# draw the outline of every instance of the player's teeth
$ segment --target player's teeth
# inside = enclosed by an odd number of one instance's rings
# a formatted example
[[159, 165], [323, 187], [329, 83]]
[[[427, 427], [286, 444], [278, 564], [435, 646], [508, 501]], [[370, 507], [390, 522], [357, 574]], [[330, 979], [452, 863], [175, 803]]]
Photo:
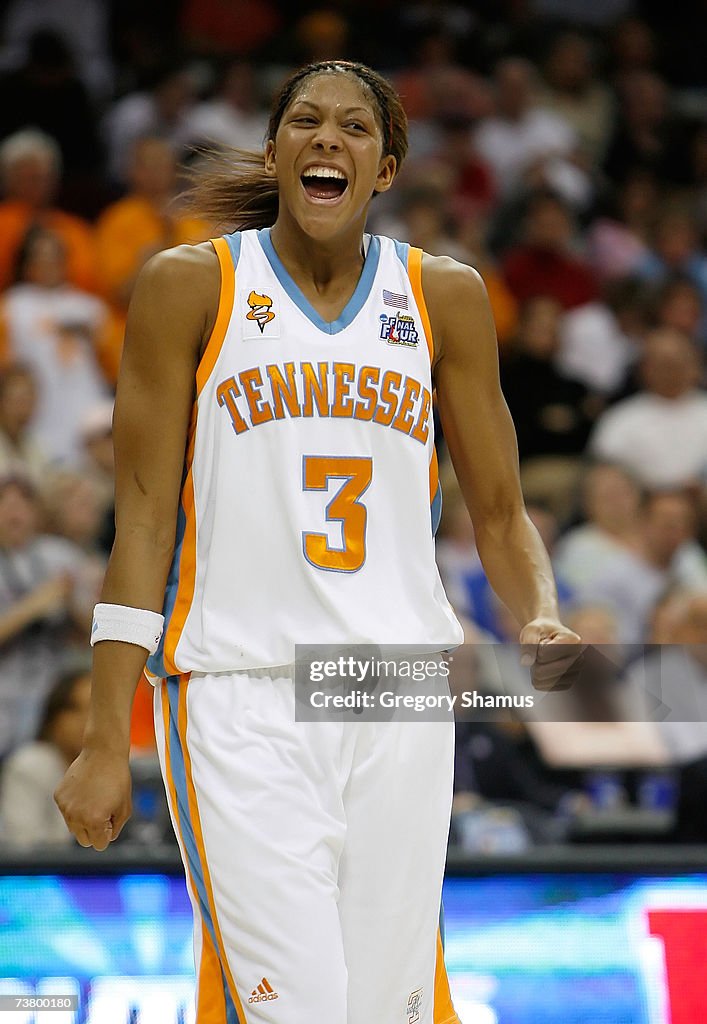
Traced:
[[306, 169], [303, 175], [305, 177], [334, 178], [345, 180], [345, 175], [337, 169], [320, 167]]

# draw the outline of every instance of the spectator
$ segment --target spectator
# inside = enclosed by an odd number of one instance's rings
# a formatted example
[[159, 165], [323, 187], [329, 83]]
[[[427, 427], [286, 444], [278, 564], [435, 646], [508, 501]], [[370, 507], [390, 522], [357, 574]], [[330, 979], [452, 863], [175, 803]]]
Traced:
[[495, 261], [488, 250], [484, 235], [484, 223], [479, 217], [468, 217], [459, 226], [459, 240], [469, 254], [470, 263], [480, 274], [486, 287], [494, 319], [499, 346], [503, 349], [515, 338], [518, 327], [518, 305]]
[[656, 298], [655, 318], [658, 325], [675, 329], [693, 338], [699, 339], [704, 344], [707, 339], [707, 319], [705, 315], [705, 298], [698, 286], [687, 276], [678, 274], [665, 280]]
[[87, 174], [98, 171], [101, 159], [94, 111], [85, 87], [76, 74], [67, 44], [61, 36], [43, 29], [30, 37], [26, 62], [17, 69], [0, 78], [0, 138], [30, 126], [48, 133], [59, 146], [66, 178], [74, 183], [78, 180], [87, 185]]
[[675, 184], [685, 184], [689, 174], [688, 148], [670, 114], [669, 93], [665, 81], [656, 74], [648, 71], [636, 70], [625, 74], [618, 84], [620, 117], [609, 145], [603, 167], [608, 177], [615, 182], [621, 182], [636, 168], [646, 169], [654, 173], [659, 180]]
[[653, 240], [653, 251], [649, 252], [637, 268], [637, 272], [648, 281], [660, 282], [670, 277], [679, 275], [687, 278], [700, 290], [703, 302], [707, 300], [707, 257], [701, 247], [699, 233], [694, 211], [689, 208], [669, 206], [662, 213], [656, 225]]
[[608, 39], [611, 53], [612, 76], [616, 84], [620, 85], [627, 76], [636, 71], [651, 71], [655, 69], [657, 48], [655, 33], [646, 21], [634, 16], [627, 16], [619, 21], [614, 27]]
[[706, 842], [707, 838], [707, 735], [704, 725], [707, 720], [707, 592], [687, 594], [679, 602], [674, 612], [669, 644], [647, 655], [643, 662], [635, 665], [629, 674], [628, 680], [639, 694], [645, 695], [648, 715], [658, 706], [660, 713], [656, 724], [678, 770], [679, 796], [674, 837], [678, 842]]
[[621, 388], [639, 356], [643, 337], [647, 328], [647, 303], [645, 286], [637, 279], [628, 278], [615, 280], [605, 287], [603, 301], [590, 302], [568, 312], [563, 316], [560, 326], [560, 341], [555, 362], [558, 372], [581, 381], [592, 392], [607, 397], [615, 395]]
[[68, 767], [80, 752], [90, 704], [91, 677], [85, 670], [70, 670], [61, 675], [49, 694], [36, 739], [15, 750], [6, 760], [0, 778], [0, 840], [8, 846], [18, 848], [47, 845], [73, 845], [73, 839], [53, 799], [53, 793]]
[[225, 54], [247, 56], [271, 39], [281, 25], [282, 20], [277, 6], [269, 0], [229, 0], [228, 4], [220, 0], [188, 0], [182, 5], [181, 26], [185, 40], [190, 50], [205, 56], [219, 56]]
[[31, 427], [36, 415], [37, 403], [37, 380], [32, 370], [27, 364], [13, 363], [0, 373], [0, 477], [15, 474], [25, 475], [38, 490], [45, 484], [49, 467], [49, 461], [42, 449], [36, 444], [31, 435]]
[[[103, 522], [104, 509], [98, 489], [92, 478], [86, 474], [76, 470], [63, 470], [54, 474], [46, 495], [45, 502], [47, 517], [47, 526], [52, 534], [65, 538], [84, 552], [95, 556], [99, 555], [99, 540]], [[106, 568], [101, 556], [102, 569]]]
[[67, 639], [68, 643], [83, 649], [86, 642], [86, 624], [91, 620], [94, 606], [99, 601], [108, 559], [102, 544], [106, 515], [98, 489], [92, 478], [78, 471], [64, 470], [52, 475], [50, 483], [45, 489], [46, 526], [48, 533], [71, 543], [74, 554], [74, 582], [72, 602], [75, 613]]
[[60, 150], [52, 138], [34, 129], [26, 129], [9, 136], [0, 145], [0, 173], [4, 198], [0, 205], [0, 290], [4, 289], [13, 281], [13, 273], [21, 247], [30, 228], [40, 226], [55, 233], [61, 240], [66, 250], [68, 281], [78, 288], [93, 291], [96, 285], [95, 267], [96, 263], [93, 233], [91, 227], [84, 221], [52, 206], [61, 171]]
[[515, 298], [521, 303], [539, 296], [552, 297], [565, 309], [571, 309], [596, 299], [598, 292], [597, 283], [590, 267], [573, 252], [574, 223], [569, 208], [563, 200], [551, 192], [541, 191], [532, 196], [527, 208], [523, 228], [523, 241], [508, 253], [503, 264], [504, 276]]
[[349, 21], [342, 11], [333, 10], [330, 6], [304, 12], [298, 19], [293, 28], [294, 54], [295, 64], [305, 64], [328, 60], [345, 59], [350, 56], [349, 52], [351, 27]]
[[480, 155], [491, 168], [501, 193], [508, 196], [520, 187], [529, 171], [539, 164], [566, 172], [577, 145], [576, 135], [570, 125], [559, 115], [538, 107], [534, 93], [536, 82], [534, 69], [527, 61], [515, 58], [501, 60], [495, 70], [496, 111], [481, 121], [475, 136], [476, 147]]
[[683, 491], [654, 492], [645, 498], [640, 518], [636, 549], [617, 552], [610, 564], [578, 593], [578, 599], [608, 605], [617, 617], [619, 642], [623, 644], [641, 644], [647, 642], [654, 607], [664, 591], [676, 585], [707, 590], [707, 562], [704, 554], [696, 543], [696, 517], [694, 501]]
[[590, 440], [590, 449], [596, 458], [623, 463], [645, 487], [687, 487], [698, 482], [707, 464], [707, 395], [697, 387], [701, 374], [700, 356], [696, 345], [681, 332], [668, 328], [653, 330], [646, 339], [638, 370], [643, 389], [607, 410], [599, 419]]
[[86, 411], [97, 403], [107, 391], [97, 360], [96, 351], [112, 328], [109, 312], [102, 300], [69, 286], [66, 277], [66, 252], [59, 237], [43, 228], [29, 232], [19, 258], [18, 283], [5, 293], [0, 312], [7, 340], [6, 359], [19, 359], [31, 366], [38, 382], [39, 395], [37, 414], [33, 427], [34, 436], [52, 461], [57, 463], [76, 464], [80, 456], [79, 425]]
[[686, 599], [692, 596], [693, 591], [687, 587], [675, 585], [664, 591], [654, 605], [651, 612], [647, 641], [648, 645], [661, 645], [673, 643], [674, 631], [683, 609]]
[[648, 170], [637, 168], [628, 173], [623, 182], [617, 184], [606, 203], [606, 211], [598, 215], [588, 227], [586, 239], [588, 261], [598, 279], [603, 282], [618, 279], [637, 274], [648, 254], [650, 241], [652, 237], [656, 212], [660, 201], [660, 188], [656, 176]]
[[581, 150], [593, 164], [600, 163], [607, 145], [613, 117], [613, 101], [610, 91], [595, 75], [594, 60], [591, 43], [588, 37], [575, 31], [564, 31], [552, 41], [544, 66], [545, 87], [541, 95], [542, 107], [558, 115], [573, 128], [577, 136]]
[[395, 75], [396, 87], [404, 99], [406, 112], [412, 123], [413, 139], [417, 123], [449, 117], [462, 120], [469, 124], [480, 117], [488, 115], [492, 109], [492, 97], [485, 81], [460, 64], [457, 57], [456, 39], [455, 34], [436, 25], [430, 27], [417, 41], [413, 61]]
[[112, 87], [113, 71], [109, 52], [108, 29], [108, 7], [103, 0], [52, 0], [51, 4], [43, 0], [10, 0], [5, 9], [1, 34], [4, 45], [2, 65], [13, 69], [23, 65], [32, 36], [39, 32], [56, 34], [68, 48], [83, 82], [98, 100], [107, 99]]
[[604, 575], [624, 552], [636, 552], [640, 549], [639, 533], [641, 489], [629, 472], [622, 466], [609, 463], [595, 463], [585, 471], [581, 484], [581, 509], [585, 522], [571, 529], [560, 538], [555, 548], [555, 566], [577, 593], [581, 593]]
[[434, 151], [428, 158], [419, 160], [413, 165], [416, 178], [422, 182], [427, 180], [429, 176], [444, 182], [448, 206], [461, 227], [469, 221], [489, 212], [495, 199], [495, 182], [490, 170], [475, 151], [468, 117], [460, 115], [447, 115], [436, 120], [434, 124], [436, 139]]
[[189, 114], [195, 98], [195, 82], [185, 67], [180, 64], [169, 63], [155, 70], [148, 88], [128, 94], [119, 100], [108, 110], [103, 122], [103, 130], [108, 152], [108, 170], [110, 178], [120, 185], [124, 185], [128, 179], [131, 158], [136, 141], [148, 136], [162, 138], [173, 146], [176, 154], [180, 148]]
[[612, 647], [617, 644], [618, 634], [616, 617], [608, 607], [601, 605], [583, 604], [579, 603], [565, 611], [564, 619], [571, 622], [571, 628], [581, 636], [584, 643], [594, 646], [605, 647]]
[[[479, 721], [466, 721], [457, 723], [455, 739], [454, 809], [453, 830], [467, 852], [481, 853], [493, 851], [494, 832], [493, 825], [497, 821], [496, 833], [504, 825], [507, 838], [510, 829], [523, 825], [529, 839], [537, 843], [559, 842], [564, 838], [565, 818], [568, 812], [584, 805], [575, 787], [578, 778], [567, 772], [553, 774], [544, 762], [530, 736], [519, 723], [509, 724]], [[470, 841], [474, 832], [479, 833], [483, 823], [484, 845], [474, 848]], [[469, 821], [469, 811], [478, 819], [483, 813], [487, 820]], [[521, 844], [515, 839], [520, 849], [529, 843]], [[502, 815], [498, 814], [499, 808], [507, 812]]]
[[64, 652], [67, 635], [72, 619], [81, 628], [85, 638], [90, 627], [90, 613], [75, 607], [73, 598], [77, 575], [77, 556], [75, 548], [68, 541], [39, 533], [41, 506], [36, 492], [26, 479], [10, 476], [0, 480], [0, 758], [11, 749], [34, 735], [41, 707], [55, 675], [57, 662]]
[[122, 351], [123, 331], [128, 305], [136, 279], [145, 262], [155, 253], [175, 245], [203, 241], [209, 237], [209, 227], [201, 220], [181, 214], [176, 204], [177, 167], [173, 149], [167, 141], [155, 137], [142, 139], [134, 144], [128, 171], [130, 190], [126, 196], [105, 209], [97, 224], [96, 236], [101, 288], [122, 328], [111, 330], [112, 345], [103, 349], [103, 364], [112, 383], [116, 381]]
[[577, 380], [559, 373], [554, 362], [559, 345], [560, 306], [553, 297], [534, 297], [522, 307], [519, 328], [514, 346], [504, 356], [501, 368], [501, 383], [516, 428], [520, 461], [539, 456], [580, 456], [584, 450], [593, 421], [594, 405], [587, 388]]
[[223, 68], [216, 93], [213, 98], [197, 104], [187, 113], [180, 142], [185, 149], [207, 146], [228, 147], [250, 150], [261, 150], [266, 128], [266, 116], [257, 105], [257, 87], [253, 64], [242, 60], [230, 60]]
[[[678, 604], [674, 614], [671, 643], [659, 656], [659, 690], [649, 686], [648, 691], [661, 700], [672, 713], [660, 722], [661, 731], [677, 762], [683, 765], [703, 758], [703, 787], [707, 784], [707, 736], [705, 728], [707, 721], [707, 592], [697, 593], [687, 593]], [[707, 817], [704, 806], [707, 788], [703, 788], [701, 803], [702, 832], [707, 840]]]

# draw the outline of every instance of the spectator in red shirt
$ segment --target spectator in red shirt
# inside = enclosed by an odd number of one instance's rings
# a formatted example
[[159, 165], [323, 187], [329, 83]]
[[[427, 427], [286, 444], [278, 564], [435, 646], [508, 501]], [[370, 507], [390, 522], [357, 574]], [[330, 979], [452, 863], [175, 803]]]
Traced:
[[524, 241], [509, 252], [504, 262], [503, 271], [507, 282], [516, 299], [521, 303], [539, 296], [553, 297], [564, 309], [570, 309], [591, 301], [597, 297], [597, 283], [591, 268], [575, 255], [572, 249], [574, 226], [572, 216], [566, 204], [554, 193], [542, 191], [532, 197], [527, 208], [524, 224]]
[[189, 47], [201, 55], [217, 55], [225, 53], [242, 55], [251, 53], [270, 39], [280, 26], [281, 18], [276, 6], [268, 0], [186, 0], [182, 10], [181, 27]]

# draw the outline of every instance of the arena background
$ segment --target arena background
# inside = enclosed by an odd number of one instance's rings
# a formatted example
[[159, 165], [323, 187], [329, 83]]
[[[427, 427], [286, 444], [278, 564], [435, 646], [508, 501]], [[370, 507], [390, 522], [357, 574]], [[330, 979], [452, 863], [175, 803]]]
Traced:
[[[573, 709], [566, 726], [489, 716], [459, 722], [454, 811], [445, 894], [446, 949], [452, 987], [463, 1024], [702, 1024], [707, 1018], [704, 966], [707, 943], [707, 667], [707, 396], [704, 389], [707, 334], [707, 4], [584, 0], [289, 4], [263, 0], [2, 0], [0, 8], [0, 995], [40, 1001], [1, 1018], [23, 1024], [185, 1024], [193, 1019], [190, 913], [157, 771], [147, 686], [139, 691], [133, 722], [134, 816], [121, 839], [102, 856], [76, 847], [57, 819], [50, 793], [77, 744], [85, 717], [88, 624], [113, 539], [111, 411], [128, 300], [141, 265], [158, 250], [219, 233], [179, 198], [204, 146], [259, 147], [272, 94], [289, 70], [307, 61], [334, 57], [365, 61], [394, 79], [410, 117], [411, 151], [395, 190], [373, 202], [370, 228], [470, 263], [486, 281], [497, 326], [503, 387], [518, 430], [522, 478], [528, 507], [553, 557], [565, 619], [614, 666], [618, 691], [639, 703], [615, 705], [598, 725]], [[514, 643], [517, 627], [489, 592], [441, 435], [439, 447], [445, 502], [438, 542], [439, 567], [467, 635], [458, 687], [494, 695], [524, 687]], [[52, 993], [78, 997], [77, 1012], [40, 1011]], [[645, 694], [662, 697], [663, 716], [646, 712]]]

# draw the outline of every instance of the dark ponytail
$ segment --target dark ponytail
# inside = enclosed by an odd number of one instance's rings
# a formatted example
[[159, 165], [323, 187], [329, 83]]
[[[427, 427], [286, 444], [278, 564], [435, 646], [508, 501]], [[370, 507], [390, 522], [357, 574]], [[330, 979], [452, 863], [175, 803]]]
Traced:
[[[264, 173], [264, 153], [228, 148], [216, 151], [202, 151], [190, 175], [192, 184], [185, 197], [189, 209], [208, 221], [219, 231], [231, 231], [272, 226], [277, 218], [279, 201], [277, 181]], [[304, 82], [319, 74], [351, 74], [357, 78], [371, 98], [382, 135], [384, 156], [394, 155], [399, 170], [408, 151], [407, 118], [400, 99], [391, 84], [376, 72], [361, 63], [332, 60], [307, 65], [294, 72], [285, 82], [273, 102], [265, 141], [274, 140], [283, 116]]]

